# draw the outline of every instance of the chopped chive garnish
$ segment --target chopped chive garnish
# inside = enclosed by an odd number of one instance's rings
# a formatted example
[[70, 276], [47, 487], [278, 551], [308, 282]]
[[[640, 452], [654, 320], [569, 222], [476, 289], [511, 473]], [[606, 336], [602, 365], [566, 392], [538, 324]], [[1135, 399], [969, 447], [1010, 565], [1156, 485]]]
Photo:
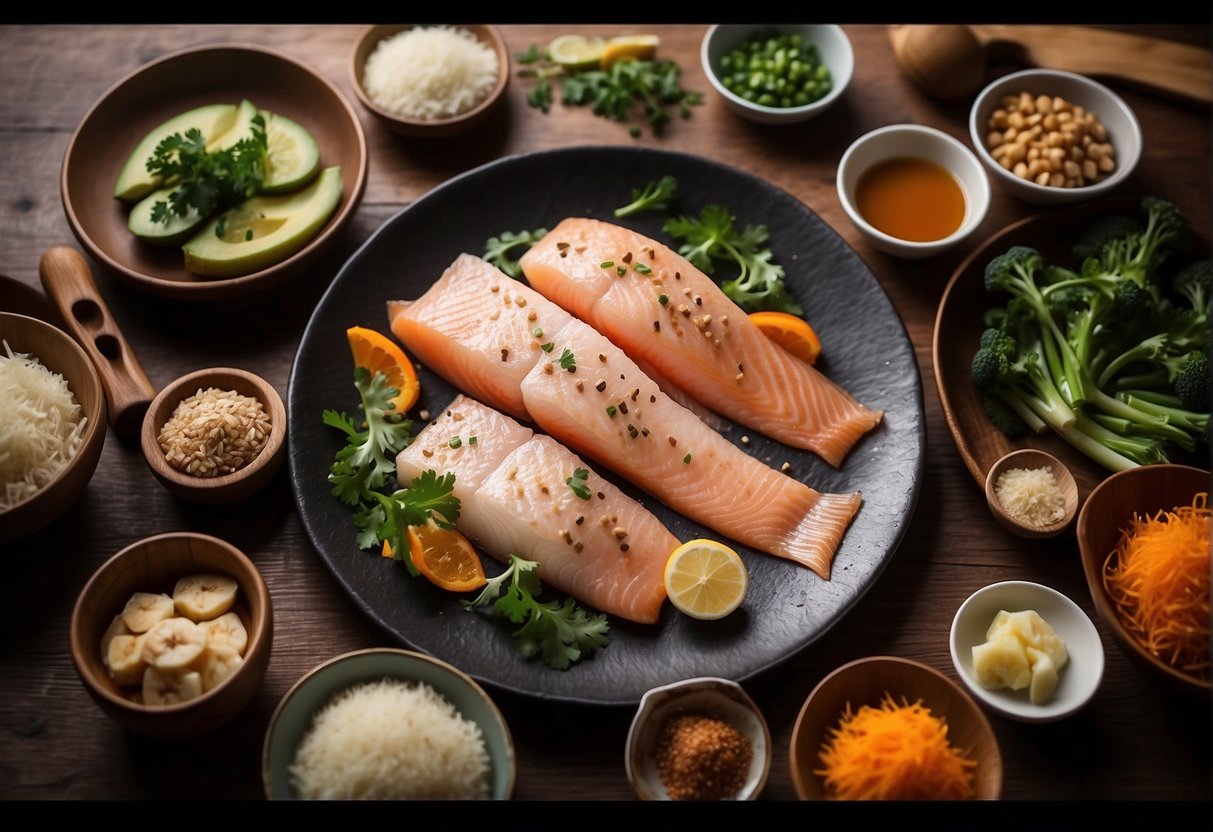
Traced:
[[668, 296], [665, 294], [660, 294], [658, 297], [658, 302], [662, 305], [667, 305], [669, 300]]
[[477, 443], [477, 436], [474, 435], [469, 437], [468, 444], [471, 446], [475, 446]]
[[460, 447], [462, 443], [461, 437], [457, 436], [449, 440], [449, 445], [452, 449], [456, 449]]
[[615, 265], [613, 260], [608, 260], [601, 263], [599, 268], [608, 269]]
[[691, 461], [692, 457], [690, 453], [689, 453], [684, 456], [683, 460], [684, 464], [689, 464]]
[[612, 417], [616, 414], [617, 410], [614, 405], [608, 405], [605, 409], [608, 415]]
[[642, 262], [637, 261], [634, 265], [634, 269], [639, 273], [647, 275], [653, 271], [649, 266]]
[[554, 343], [550, 342], [541, 345], [541, 349], [546, 352], [550, 353], [554, 347]]
[[535, 327], [532, 331], [533, 336], [536, 338], [541, 338], [543, 335], [543, 329], [540, 327]]
[[622, 266], [618, 266], [616, 269], [617, 275], [622, 276], [626, 273], [626, 267]]

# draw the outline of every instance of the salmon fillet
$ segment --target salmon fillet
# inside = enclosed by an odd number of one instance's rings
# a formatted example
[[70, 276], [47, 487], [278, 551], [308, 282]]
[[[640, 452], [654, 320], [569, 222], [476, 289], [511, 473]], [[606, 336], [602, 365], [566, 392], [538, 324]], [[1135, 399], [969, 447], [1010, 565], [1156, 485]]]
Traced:
[[639, 363], [648, 364], [699, 403], [743, 425], [790, 446], [811, 451], [838, 468], [857, 441], [881, 422], [884, 413], [867, 407], [811, 365], [792, 356], [762, 333], [713, 280], [668, 246], [622, 226], [603, 221], [573, 217], [560, 222], [519, 259], [526, 278], [535, 289], [618, 344]]
[[[453, 492], [462, 502], [458, 529], [488, 554], [505, 563], [511, 553], [538, 563], [538, 576], [546, 584], [601, 611], [643, 624], [657, 623], [666, 595], [663, 574], [667, 557], [680, 543], [654, 514], [593, 471], [584, 461], [551, 437], [535, 433], [510, 417], [469, 397], [460, 394], [397, 455], [397, 478], [402, 487], [427, 470], [456, 474]], [[577, 468], [585, 469], [589, 499], [583, 499], [565, 482]], [[461, 438], [457, 448], [451, 447], [453, 437]]]
[[[416, 303], [389, 305], [391, 330], [415, 356], [429, 355], [428, 366], [459, 388], [497, 391], [488, 404], [503, 407], [520, 403], [526, 419], [574, 451], [610, 469], [680, 513], [732, 539], [763, 552], [800, 563], [828, 580], [835, 551], [861, 504], [860, 493], [826, 494], [775, 470], [740, 449], [668, 395], [625, 352], [585, 322], [571, 317], [559, 327], [534, 338], [534, 348], [519, 347], [511, 339], [519, 329], [518, 319], [534, 313], [542, 320], [555, 320], [554, 304], [528, 286], [514, 282], [481, 259], [464, 253]], [[445, 300], [462, 309], [473, 305], [464, 296], [500, 297], [505, 281], [511, 282], [511, 301], [489, 302], [500, 313], [472, 334], [465, 328], [450, 327], [441, 306]], [[530, 357], [530, 367], [519, 379], [517, 369], [500, 360], [500, 348], [492, 333]], [[498, 378], [488, 384], [482, 376], [498, 368]]]

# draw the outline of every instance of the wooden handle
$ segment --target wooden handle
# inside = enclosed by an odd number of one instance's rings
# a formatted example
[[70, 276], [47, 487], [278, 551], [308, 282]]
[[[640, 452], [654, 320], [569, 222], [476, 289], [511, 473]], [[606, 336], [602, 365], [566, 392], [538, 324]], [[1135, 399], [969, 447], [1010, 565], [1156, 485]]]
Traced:
[[980, 42], [991, 51], [1001, 43], [1012, 45], [1023, 51], [1021, 57], [1031, 65], [1095, 76], [1104, 76], [1142, 85], [1192, 101], [1208, 105], [1213, 97], [1213, 81], [1211, 77], [1211, 54], [1209, 50], [1162, 39], [1089, 27], [1036, 25], [976, 25], [971, 27]]
[[98, 371], [106, 396], [110, 423], [122, 439], [138, 437], [145, 412], [157, 393], [113, 319], [99, 292], [89, 265], [82, 255], [72, 247], [59, 246], [48, 250], [41, 259], [39, 268], [42, 285], [59, 310], [68, 328], [90, 357]]

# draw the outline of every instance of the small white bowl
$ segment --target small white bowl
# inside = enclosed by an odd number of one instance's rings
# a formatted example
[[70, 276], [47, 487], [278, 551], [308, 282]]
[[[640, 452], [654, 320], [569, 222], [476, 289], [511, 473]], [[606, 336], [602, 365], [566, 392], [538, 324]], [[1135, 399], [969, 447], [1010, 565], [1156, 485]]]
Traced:
[[772, 757], [771, 737], [768, 725], [760, 709], [739, 684], [728, 679], [712, 677], [701, 677], [688, 679], [651, 689], [642, 697], [628, 734], [626, 743], [625, 764], [627, 776], [641, 800], [671, 800], [657, 767], [657, 749], [664, 720], [680, 712], [700, 712], [723, 720], [749, 738], [753, 754], [747, 780], [735, 798], [740, 801], [755, 800], [765, 787]]
[[[942, 253], [967, 239], [980, 227], [986, 216], [990, 201], [989, 179], [977, 157], [967, 146], [947, 133], [927, 126], [905, 123], [881, 127], [860, 136], [844, 152], [837, 169], [837, 191], [842, 206], [854, 225], [874, 247], [888, 254], [908, 259], [918, 259]], [[914, 157], [938, 164], [951, 172], [961, 187], [965, 201], [965, 214], [958, 228], [948, 236], [933, 241], [921, 242], [900, 239], [882, 231], [867, 221], [858, 209], [856, 197], [857, 186], [864, 173], [878, 163], [900, 157]]]
[[[972, 594], [959, 608], [952, 622], [950, 634], [950, 651], [955, 670], [975, 698], [988, 708], [1013, 720], [1030, 723], [1048, 723], [1071, 716], [1086, 706], [1100, 686], [1104, 672], [1105, 654], [1099, 634], [1093, 622], [1073, 600], [1049, 587], [1028, 581], [1007, 581], [989, 585]], [[980, 684], [973, 668], [972, 647], [984, 643], [989, 626], [1000, 610], [1011, 612], [1034, 610], [1050, 625], [1066, 646], [1068, 661], [1060, 671], [1058, 686], [1049, 701], [1039, 705], [1030, 703], [1028, 690], [988, 689]]]
[[[980, 158], [997, 182], [1019, 199], [1036, 205], [1056, 205], [1072, 203], [1106, 195], [1131, 175], [1140, 160], [1143, 144], [1143, 134], [1138, 120], [1130, 106], [1110, 88], [1082, 75], [1058, 70], [1028, 69], [1006, 75], [986, 86], [976, 97], [970, 109], [969, 122], [970, 139]], [[1116, 167], [1110, 175], [1090, 185], [1070, 188], [1041, 185], [1018, 176], [1000, 164], [986, 147], [987, 125], [991, 114], [999, 107], [1004, 96], [1017, 95], [1025, 91], [1035, 96], [1043, 95], [1058, 96], [1095, 114], [1106, 130], [1113, 148]]]
[[[757, 123], [775, 125], [800, 123], [820, 114], [839, 100], [849, 86], [854, 70], [854, 52], [849, 38], [840, 26], [833, 25], [714, 25], [709, 27], [701, 43], [700, 57], [705, 76], [730, 109], [745, 118]], [[784, 107], [764, 106], [748, 100], [729, 90], [718, 75], [721, 59], [736, 46], [752, 35], [770, 31], [780, 34], [800, 34], [806, 43], [815, 43], [821, 63], [830, 70], [832, 85], [830, 91], [817, 101], [802, 106]]]

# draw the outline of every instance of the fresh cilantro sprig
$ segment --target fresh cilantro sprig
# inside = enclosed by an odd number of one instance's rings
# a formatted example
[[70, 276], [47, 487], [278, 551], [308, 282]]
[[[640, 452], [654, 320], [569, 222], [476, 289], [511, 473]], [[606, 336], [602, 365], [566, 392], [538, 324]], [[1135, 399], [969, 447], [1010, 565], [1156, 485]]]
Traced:
[[[523, 276], [518, 258], [548, 233], [546, 228], [538, 228], [533, 230], [524, 230], [516, 233], [509, 231], [502, 232], [498, 235], [489, 237], [485, 244], [484, 259], [512, 278], [519, 279]], [[515, 257], [510, 254], [520, 247], [524, 249]]]
[[412, 422], [396, 411], [392, 400], [401, 391], [389, 384], [386, 374], [379, 372], [372, 374], [366, 367], [355, 367], [354, 384], [359, 393], [364, 426], [361, 430], [347, 413], [325, 408], [322, 414], [323, 423], [346, 433], [348, 443], [337, 452], [328, 475], [333, 495], [351, 507], [369, 501], [371, 492], [384, 487], [395, 474], [395, 455], [410, 442]]
[[507, 568], [499, 575], [490, 579], [479, 595], [473, 600], [460, 602], [466, 611], [491, 605], [495, 612], [519, 627], [513, 634], [518, 641], [520, 651], [525, 658], [540, 657], [544, 663], [553, 668], [563, 670], [608, 644], [609, 625], [604, 614], [591, 616], [570, 597], [562, 603], [557, 601], [541, 602], [537, 600], [543, 589], [536, 571], [539, 563], [511, 554]]
[[583, 500], [591, 500], [591, 491], [587, 486], [589, 471], [584, 468], [579, 467], [575, 469], [570, 477], [566, 478], [566, 483], [577, 497]]
[[408, 488], [398, 489], [391, 493], [371, 492], [374, 503], [364, 505], [355, 516], [355, 524], [359, 531], [359, 548], [370, 548], [384, 541], [389, 545], [394, 560], [403, 562], [411, 575], [416, 576], [420, 574], [412, 560], [407, 538], [408, 527], [422, 525], [431, 520], [444, 529], [452, 529], [460, 516], [461, 501], [452, 494], [456, 475], [451, 471], [441, 476], [431, 469], [415, 477]]
[[146, 164], [148, 172], [174, 188], [166, 200], [157, 201], [152, 208], [151, 221], [167, 224], [173, 216], [186, 217], [192, 210], [205, 217], [232, 207], [258, 193], [263, 182], [268, 143], [263, 115], [257, 114], [252, 119], [250, 134], [226, 149], [208, 152], [201, 131], [195, 128], [166, 137], [159, 143]]
[[677, 196], [677, 181], [675, 177], [668, 175], [663, 175], [660, 179], [648, 182], [643, 188], [633, 189], [631, 193], [631, 201], [626, 205], [616, 208], [613, 213], [615, 217], [622, 218], [646, 211], [664, 211], [669, 209], [671, 201]]
[[570, 350], [565, 347], [559, 360], [559, 366], [568, 372], [572, 373], [576, 373], [576, 363], [575, 354]]
[[738, 267], [738, 276], [722, 282], [721, 288], [729, 297], [746, 311], [777, 310], [800, 316], [804, 310], [785, 287], [783, 266], [772, 261], [772, 252], [768, 246], [769, 231], [765, 225], [747, 225], [738, 231], [735, 218], [727, 208], [718, 204], [710, 204], [701, 209], [697, 217], [684, 215], [668, 218], [663, 227], [664, 231], [677, 240], [683, 241], [678, 250], [687, 260], [707, 274], [715, 273], [720, 262], [730, 262]]

